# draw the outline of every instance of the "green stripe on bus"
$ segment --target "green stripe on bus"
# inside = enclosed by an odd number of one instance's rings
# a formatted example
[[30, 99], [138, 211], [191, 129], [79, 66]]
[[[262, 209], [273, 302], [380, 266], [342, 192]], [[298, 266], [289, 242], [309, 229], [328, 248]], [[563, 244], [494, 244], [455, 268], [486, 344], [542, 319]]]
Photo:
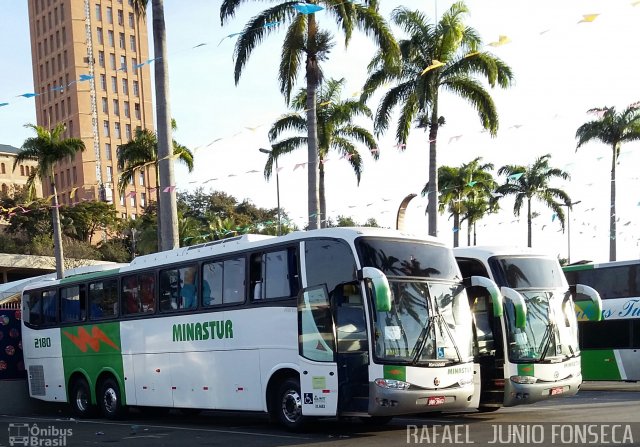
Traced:
[[114, 276], [118, 273], [120, 269], [114, 269], [103, 271], [94, 272], [80, 275], [75, 275], [63, 278], [59, 280], [60, 284], [74, 283], [80, 281], [85, 281], [92, 280], [98, 278]]
[[602, 349], [600, 350], [581, 350], [581, 363], [583, 380], [620, 380], [622, 379], [613, 349]]
[[93, 324], [71, 327], [60, 327], [60, 334], [65, 381], [68, 385], [71, 375], [78, 372], [82, 373], [88, 380], [92, 393], [92, 401], [96, 394], [95, 389], [99, 375], [103, 372], [109, 372], [114, 375], [121, 388], [121, 398], [126, 404], [126, 398], [124, 390], [124, 384], [123, 361], [121, 351], [120, 326], [119, 322], [108, 322], [110, 323]]
[[402, 366], [384, 365], [383, 368], [384, 379], [391, 379], [403, 381], [406, 381], [406, 367]]
[[595, 268], [594, 264], [582, 264], [578, 265], [566, 266], [562, 267], [563, 271], [568, 272], [573, 271], [590, 270]]

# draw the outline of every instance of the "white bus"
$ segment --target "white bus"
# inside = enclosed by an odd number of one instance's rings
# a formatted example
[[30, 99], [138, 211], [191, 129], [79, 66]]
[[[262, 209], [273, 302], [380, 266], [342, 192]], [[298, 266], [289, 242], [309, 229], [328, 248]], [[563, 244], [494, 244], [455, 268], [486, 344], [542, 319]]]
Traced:
[[636, 381], [640, 379], [640, 260], [623, 261], [569, 265], [563, 268], [566, 277], [570, 284], [577, 282], [591, 286], [598, 291], [602, 298], [602, 321], [598, 322], [589, 321], [590, 308], [584, 306], [578, 313], [578, 321], [584, 380], [611, 380]]
[[[476, 246], [472, 247], [454, 248], [454, 254], [464, 276], [484, 276], [493, 280], [500, 287], [505, 299], [503, 312], [491, 304], [483, 291], [469, 291], [474, 319], [475, 357], [481, 372], [480, 410], [493, 411], [501, 407], [532, 403], [557, 396], [568, 396], [577, 393], [582, 381], [574, 300], [590, 301], [595, 309], [601, 309], [601, 301], [597, 292], [589, 287], [580, 285], [569, 287], [556, 257], [524, 248]], [[595, 320], [600, 316], [597, 311], [591, 315]]]
[[[45, 401], [68, 402], [79, 416], [88, 416], [97, 406], [106, 418], [120, 418], [127, 406], [264, 411], [290, 429], [300, 428], [309, 416], [358, 416], [382, 423], [395, 415], [465, 409], [474, 398], [471, 312], [459, 268], [450, 249], [435, 239], [419, 239], [396, 231], [372, 228], [331, 228], [276, 237], [249, 235], [138, 257], [130, 265], [112, 270], [30, 285], [23, 292], [23, 346], [31, 396]], [[483, 285], [495, 295], [497, 286], [485, 278], [473, 278], [473, 285]]]

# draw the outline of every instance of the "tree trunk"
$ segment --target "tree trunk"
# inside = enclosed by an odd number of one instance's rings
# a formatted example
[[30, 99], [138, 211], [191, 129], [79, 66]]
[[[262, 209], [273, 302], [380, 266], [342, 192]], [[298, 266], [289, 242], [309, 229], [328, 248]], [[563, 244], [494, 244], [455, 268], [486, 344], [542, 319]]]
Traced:
[[613, 146], [613, 152], [611, 170], [610, 204], [610, 217], [609, 252], [609, 261], [616, 261], [616, 247], [617, 249], [616, 230], [616, 166], [619, 147], [619, 142]]
[[430, 121], [429, 140], [429, 169], [428, 167], [429, 179], [428, 202], [427, 206], [428, 220], [428, 231], [430, 236], [437, 236], [438, 195], [438, 176], [436, 144], [436, 140], [438, 131], [437, 93], [435, 92], [433, 100], [433, 107]]
[[531, 200], [529, 197], [527, 200], [527, 214], [528, 236], [528, 247], [531, 248], [532, 246], [532, 223], [531, 204]]
[[471, 246], [471, 239], [472, 225], [471, 220], [468, 220], [467, 229], [467, 246]]
[[453, 246], [458, 248], [459, 244], [460, 222], [460, 214], [457, 210], [454, 213], [454, 219], [453, 240]]
[[325, 177], [324, 166], [321, 159], [320, 161], [319, 168], [319, 195], [320, 217], [320, 228], [327, 228], [328, 220], [326, 207], [325, 184]]
[[54, 255], [56, 266], [56, 276], [58, 280], [64, 278], [64, 258], [62, 242], [62, 235], [57, 192], [56, 186], [52, 175], [51, 188], [53, 195], [52, 220], [53, 228]]
[[[169, 97], [169, 80], [166, 41], [166, 30], [164, 16], [163, 0], [152, 0], [153, 30], [155, 70], [156, 114], [158, 147], [159, 186], [162, 190], [159, 195], [158, 221], [161, 229], [161, 245], [159, 251], [171, 250], [179, 247], [178, 235], [177, 212], [175, 185], [174, 163], [172, 157], [172, 133]], [[166, 187], [172, 187], [168, 191], [164, 193]]]
[[[319, 167], [316, 104], [316, 91], [318, 83], [318, 63], [315, 55], [307, 55], [306, 66], [307, 90], [306, 108], [307, 112], [308, 144], [308, 216], [309, 222], [308, 226], [309, 230], [318, 229], [320, 221], [319, 198], [319, 182], [318, 175]], [[315, 19], [315, 14], [310, 14], [308, 18], [308, 41], [312, 42], [316, 39], [317, 27]]]
[[477, 237], [476, 228], [476, 224], [474, 221], [473, 226], [473, 245], [476, 246], [477, 244]]

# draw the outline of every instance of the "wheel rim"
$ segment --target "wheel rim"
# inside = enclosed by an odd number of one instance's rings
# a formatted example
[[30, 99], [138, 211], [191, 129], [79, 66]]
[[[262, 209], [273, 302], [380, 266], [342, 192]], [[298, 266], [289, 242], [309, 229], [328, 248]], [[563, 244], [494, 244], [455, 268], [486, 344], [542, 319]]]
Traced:
[[295, 423], [301, 418], [302, 414], [302, 403], [300, 395], [297, 390], [293, 389], [288, 389], [283, 395], [281, 405], [282, 409], [282, 413], [286, 420], [291, 423]]
[[103, 402], [105, 410], [110, 414], [115, 413], [117, 408], [118, 403], [118, 399], [116, 391], [110, 387], [105, 389], [103, 397]]
[[88, 410], [89, 406], [89, 397], [87, 391], [84, 387], [80, 387], [76, 392], [76, 405], [78, 409], [81, 412], [85, 412]]

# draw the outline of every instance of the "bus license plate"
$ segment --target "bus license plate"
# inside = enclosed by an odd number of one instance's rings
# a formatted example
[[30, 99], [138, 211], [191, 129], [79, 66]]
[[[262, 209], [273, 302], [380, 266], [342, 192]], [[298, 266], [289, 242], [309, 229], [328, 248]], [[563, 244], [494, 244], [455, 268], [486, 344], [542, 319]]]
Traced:
[[558, 395], [563, 393], [564, 392], [564, 388], [562, 387], [555, 387], [550, 389], [550, 395]]
[[445, 403], [445, 397], [443, 396], [436, 396], [434, 397], [429, 397], [427, 401], [427, 405], [430, 406], [441, 405]]

